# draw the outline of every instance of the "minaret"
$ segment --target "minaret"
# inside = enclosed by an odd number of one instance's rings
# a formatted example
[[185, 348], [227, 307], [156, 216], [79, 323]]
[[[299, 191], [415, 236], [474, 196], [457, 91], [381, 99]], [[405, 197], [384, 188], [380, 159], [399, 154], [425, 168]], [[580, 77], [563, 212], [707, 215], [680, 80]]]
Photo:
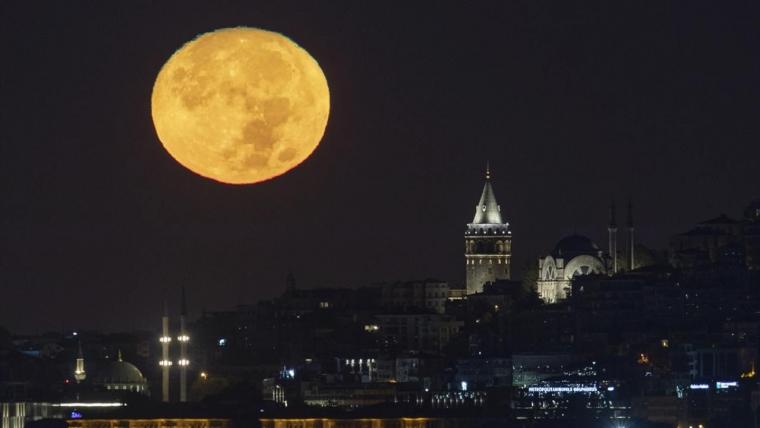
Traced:
[[511, 279], [511, 233], [508, 222], [503, 222], [500, 208], [495, 197], [491, 182], [490, 167], [487, 163], [485, 178], [485, 183], [478, 203], [475, 209], [475, 214], [472, 222], [466, 225], [465, 234], [465, 247], [466, 279], [467, 295], [482, 292], [484, 284], [501, 279]]
[[294, 276], [293, 273], [289, 271], [286, 276], [286, 292], [289, 293], [293, 293], [296, 289], [296, 281]]
[[74, 373], [74, 377], [77, 383], [78, 384], [86, 379], [86, 374], [84, 364], [83, 351], [82, 353], [81, 340], [78, 345], [78, 356], [76, 360], [76, 367]]
[[629, 271], [635, 270], [635, 252], [634, 231], [634, 227], [631, 201], [629, 199], [628, 206], [627, 226], [628, 232], [628, 255]]
[[614, 201], [610, 204], [610, 218], [608, 227], [609, 239], [609, 245], [608, 249], [613, 263], [613, 268], [612, 272], [613, 274], [618, 272], [618, 265], [617, 242], [617, 234], [616, 213], [616, 209]]
[[181, 303], [180, 326], [180, 335], [177, 337], [180, 344], [180, 358], [178, 362], [180, 370], [180, 402], [187, 402], [187, 371], [189, 363], [187, 352], [187, 346], [190, 339], [186, 329], [186, 319], [187, 313], [185, 291], [184, 285], [181, 292]]
[[162, 368], [162, 402], [170, 402], [169, 386], [171, 361], [169, 357], [169, 348], [171, 340], [171, 336], [169, 334], [169, 321], [168, 306], [166, 301], [164, 298], [164, 311], [162, 319], [162, 336], [160, 337], [160, 341], [162, 349], [162, 358], [159, 364]]

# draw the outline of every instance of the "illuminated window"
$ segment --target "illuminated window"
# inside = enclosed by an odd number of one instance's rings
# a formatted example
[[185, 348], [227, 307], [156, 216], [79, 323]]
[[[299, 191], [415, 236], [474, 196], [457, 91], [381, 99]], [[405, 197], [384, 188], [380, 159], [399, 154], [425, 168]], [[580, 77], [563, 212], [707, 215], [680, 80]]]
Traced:
[[330, 307], [330, 303], [327, 301], [323, 301], [319, 303], [319, 307], [323, 309], [326, 309]]

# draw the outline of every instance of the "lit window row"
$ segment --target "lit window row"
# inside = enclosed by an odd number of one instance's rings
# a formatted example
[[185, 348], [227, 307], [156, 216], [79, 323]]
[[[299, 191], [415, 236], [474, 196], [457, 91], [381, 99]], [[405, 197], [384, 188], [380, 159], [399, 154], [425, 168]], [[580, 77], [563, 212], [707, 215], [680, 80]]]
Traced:
[[190, 339], [191, 338], [187, 335], [181, 335], [177, 337], [177, 340], [181, 342], [188, 342]]
[[181, 359], [178, 361], [178, 365], [183, 366], [188, 366], [189, 364], [189, 360], [185, 359]]
[[[484, 259], [480, 258], [476, 262], [475, 260], [471, 260], [471, 259], [466, 261], [466, 264], [470, 265], [481, 264], [494, 264], [493, 259], [486, 259], [488, 263], [484, 263]], [[504, 260], [501, 258], [497, 258], [496, 260], [496, 264], [502, 264], [502, 260], [505, 264], [507, 264], [506, 260]]]
[[162, 343], [168, 343], [172, 341], [172, 338], [167, 336], [163, 336], [158, 340]]
[[159, 360], [159, 365], [162, 366], [172, 366], [172, 361], [168, 360], [161, 360], [160, 362]]

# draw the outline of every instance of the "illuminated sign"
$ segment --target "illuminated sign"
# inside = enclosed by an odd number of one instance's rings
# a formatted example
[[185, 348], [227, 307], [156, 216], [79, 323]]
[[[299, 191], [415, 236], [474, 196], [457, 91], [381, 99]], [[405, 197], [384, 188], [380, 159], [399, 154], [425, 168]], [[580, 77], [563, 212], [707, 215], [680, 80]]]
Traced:
[[736, 381], [733, 381], [729, 382], [716, 382], [716, 389], [725, 389], [734, 388], [738, 387], [738, 383]]
[[693, 390], [698, 390], [709, 389], [709, 385], [707, 384], [692, 384], [688, 387]]
[[597, 392], [598, 390], [596, 386], [587, 386], [579, 385], [577, 386], [548, 387], [529, 387], [527, 391], [532, 392], [544, 393], [548, 392], [568, 393], [585, 392]]

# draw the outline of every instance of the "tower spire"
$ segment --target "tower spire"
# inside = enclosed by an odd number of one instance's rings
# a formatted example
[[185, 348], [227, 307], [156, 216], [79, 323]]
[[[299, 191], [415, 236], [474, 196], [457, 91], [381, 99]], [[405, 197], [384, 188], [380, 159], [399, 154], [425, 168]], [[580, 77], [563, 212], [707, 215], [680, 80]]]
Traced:
[[612, 270], [613, 274], [618, 272], [617, 236], [616, 209], [614, 199], [610, 205], [610, 215], [608, 227], [609, 241], [609, 245], [608, 250], [613, 263]]
[[628, 239], [628, 254], [629, 270], [635, 270], [635, 249], [634, 230], [633, 213], [631, 200], [629, 198], [627, 209], [627, 217]]
[[288, 271], [286, 277], [286, 291], [292, 291], [296, 289], [296, 281], [294, 275], [292, 271]]
[[487, 163], [486, 170], [486, 180], [478, 203], [476, 207], [475, 213], [472, 224], [501, 224], [503, 223], [499, 205], [496, 199], [490, 179], [491, 174], [489, 162]]
[[187, 310], [186, 297], [185, 288], [183, 285], [181, 288], [181, 316], [183, 316], [183, 317], [187, 315]]

